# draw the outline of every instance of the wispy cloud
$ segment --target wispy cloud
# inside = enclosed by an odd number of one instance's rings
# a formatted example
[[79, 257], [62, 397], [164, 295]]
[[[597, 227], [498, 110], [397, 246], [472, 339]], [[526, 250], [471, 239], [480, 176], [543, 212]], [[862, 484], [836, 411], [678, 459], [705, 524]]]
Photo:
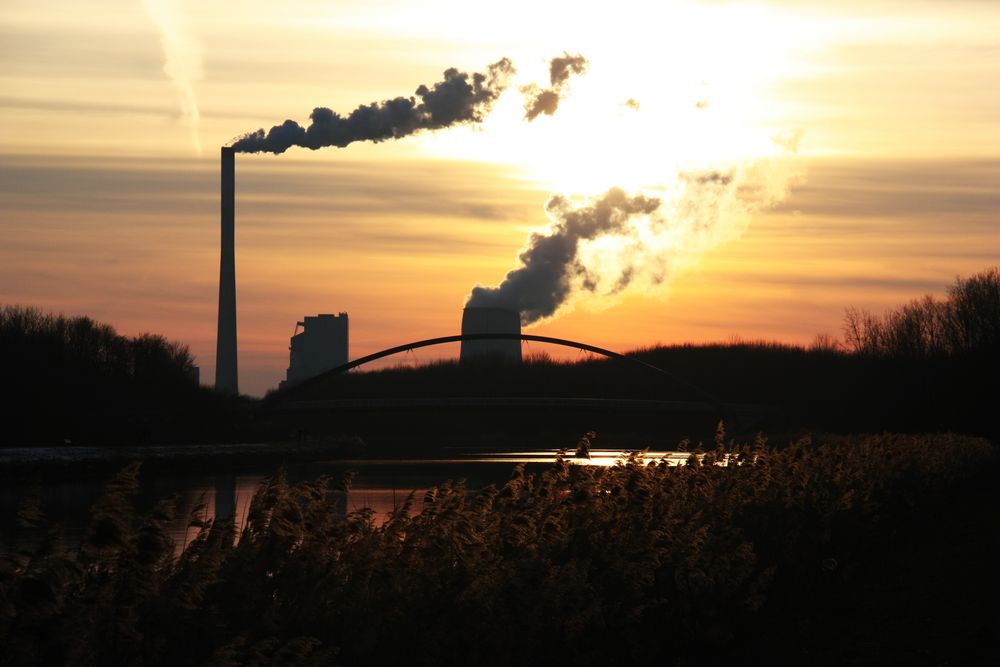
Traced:
[[151, 19], [158, 29], [165, 58], [163, 70], [171, 80], [178, 93], [182, 115], [190, 125], [193, 144], [197, 152], [201, 154], [201, 145], [199, 135], [200, 112], [193, 84], [202, 78], [202, 55], [199, 43], [187, 29], [180, 17], [176, 0], [144, 0], [144, 5]]

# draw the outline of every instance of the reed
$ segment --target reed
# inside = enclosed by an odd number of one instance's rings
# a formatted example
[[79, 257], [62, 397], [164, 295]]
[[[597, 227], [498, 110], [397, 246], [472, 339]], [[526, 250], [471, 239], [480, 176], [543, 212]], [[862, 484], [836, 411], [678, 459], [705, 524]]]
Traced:
[[[687, 465], [674, 467], [633, 454], [611, 468], [577, 465], [563, 458], [538, 475], [517, 467], [505, 484], [472, 491], [457, 481], [427, 491], [422, 513], [412, 514], [409, 501], [380, 526], [368, 509], [341, 515], [333, 510], [350, 479], [290, 484], [280, 472], [260, 486], [237, 540], [232, 523], [191, 520], [203, 529], [178, 558], [165, 528], [174, 507], [168, 499], [147, 513], [135, 510], [136, 466], [115, 476], [92, 511], [92, 526], [78, 552], [60, 550], [57, 540], [43, 539], [34, 550], [8, 554], [0, 563], [0, 645], [9, 664], [319, 664], [384, 665], [397, 660], [409, 664], [708, 664], [751, 656], [779, 659], [801, 658], [824, 641], [816, 630], [867, 577], [876, 576], [884, 555], [895, 552], [931, 504], [945, 502], [986, 474], [995, 479], [998, 451], [985, 440], [948, 435], [919, 436], [881, 435], [796, 441], [777, 448], [761, 437], [746, 443], [730, 441], [721, 427], [709, 447], [695, 446]], [[37, 524], [39, 510], [27, 512]]]

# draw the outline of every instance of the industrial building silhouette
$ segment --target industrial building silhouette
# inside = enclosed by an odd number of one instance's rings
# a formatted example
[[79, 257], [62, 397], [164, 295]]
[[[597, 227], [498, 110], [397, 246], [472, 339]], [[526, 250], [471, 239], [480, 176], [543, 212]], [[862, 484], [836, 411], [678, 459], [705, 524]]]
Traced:
[[348, 363], [349, 357], [349, 320], [347, 312], [342, 312], [337, 315], [325, 314], [304, 317], [303, 321], [296, 323], [296, 328], [290, 340], [290, 359], [285, 380], [279, 384], [279, 389], [286, 389], [321, 373]]
[[[238, 363], [235, 252], [235, 152], [232, 146], [223, 146], [220, 152], [220, 270], [215, 378], [215, 388], [222, 393], [238, 394]], [[349, 363], [348, 314], [342, 311], [339, 315], [327, 314], [306, 317], [298, 323], [290, 341], [290, 358], [285, 380], [278, 385], [280, 389], [288, 388], [317, 375]], [[505, 339], [462, 340], [460, 357], [463, 362], [482, 357], [491, 357], [513, 363], [521, 363], [520, 316], [516, 310], [484, 307], [466, 307], [463, 312], [461, 334], [496, 334], [513, 335]]]

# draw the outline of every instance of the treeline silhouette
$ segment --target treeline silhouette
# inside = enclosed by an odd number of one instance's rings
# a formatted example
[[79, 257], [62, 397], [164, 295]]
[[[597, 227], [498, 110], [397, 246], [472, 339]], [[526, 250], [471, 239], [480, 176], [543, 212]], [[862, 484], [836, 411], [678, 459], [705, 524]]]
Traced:
[[5, 306], [0, 309], [0, 363], [4, 369], [5, 397], [0, 404], [5, 417], [0, 428], [0, 442], [10, 445], [57, 444], [127, 444], [225, 437], [240, 409], [238, 400], [227, 399], [198, 386], [193, 359], [187, 347], [150, 333], [129, 337], [118, 334], [112, 326], [87, 318], [48, 314], [31, 307]]
[[891, 359], [954, 359], [969, 358], [995, 361], [1000, 354], [1000, 268], [994, 267], [964, 279], [960, 278], [948, 288], [946, 298], [940, 299], [928, 295], [880, 315], [856, 308], [848, 309], [844, 324], [845, 346], [856, 354]]
[[[1000, 269], [992, 268], [953, 283], [944, 298], [925, 297], [879, 315], [852, 308], [846, 311], [843, 341], [822, 335], [809, 347], [770, 342], [735, 340], [727, 344], [663, 346], [633, 351], [632, 355], [667, 371], [666, 376], [627, 362], [581, 357], [573, 363], [560, 363], [529, 347], [529, 361], [517, 366], [486, 360], [476, 363], [440, 362], [424, 366], [323, 376], [283, 392], [273, 392], [263, 401], [222, 396], [192, 380], [193, 362], [187, 348], [154, 335], [126, 337], [86, 317], [67, 318], [13, 305], [0, 309], [0, 358], [9, 390], [0, 408], [5, 416], [0, 432], [1, 444], [115, 444], [258, 441], [334, 432], [392, 441], [416, 432], [430, 443], [446, 433], [461, 438], [488, 430], [503, 434], [584, 430], [664, 432], [668, 421], [676, 427], [671, 434], [695, 432], [721, 417], [734, 418], [726, 406], [755, 403], [768, 409], [733, 422], [739, 433], [821, 431], [840, 433], [887, 430], [897, 432], [953, 431], [1000, 438], [1000, 422], [992, 417], [1000, 395]], [[658, 399], [707, 403], [719, 407], [689, 418], [679, 414], [557, 412], [550, 410], [496, 412], [417, 410], [389, 419], [379, 412], [308, 416], [279, 414], [273, 408], [287, 402], [345, 398], [508, 397], [512, 396]]]
[[[998, 450], [986, 441], [952, 436], [868, 436], [814, 443], [804, 440], [774, 449], [761, 437], [743, 444], [728, 440], [720, 425], [712, 446], [694, 451], [684, 467], [632, 456], [611, 468], [572, 465], [564, 458], [539, 475], [517, 467], [507, 483], [472, 492], [453, 482], [426, 491], [421, 514], [409, 515], [412, 496], [381, 526], [368, 508], [342, 515], [334, 509], [350, 479], [289, 485], [282, 473], [263, 483], [252, 502], [237, 542], [232, 522], [205, 523], [198, 507], [191, 516], [202, 532], [178, 557], [168, 531], [177, 504], [168, 498], [147, 512], [136, 511], [137, 464], [117, 475], [93, 509], [90, 527], [80, 548], [66, 550], [38, 504], [26, 498], [18, 515], [23, 530], [43, 535], [35, 547], [10, 552], [0, 560], [0, 645], [9, 664], [146, 664], [549, 665], [846, 664], [888, 664], [900, 656], [879, 654], [880, 645], [844, 643], [869, 602], [867, 587], [894, 580], [894, 562], [935, 506], [965, 508], [972, 488], [995, 488]], [[998, 649], [989, 636], [995, 608], [978, 573], [954, 572], [952, 579], [972, 592], [961, 608], [903, 608], [903, 597], [884, 599], [898, 617], [884, 632], [900, 632], [928, 664], [993, 664]], [[913, 632], [911, 614], [926, 614], [962, 625], [964, 641], [932, 641]]]
[[[886, 430], [907, 432], [954, 431], [998, 437], [1000, 424], [993, 416], [1000, 394], [1000, 269], [992, 268], [967, 278], [956, 280], [943, 300], [928, 296], [880, 315], [852, 308], [845, 315], [843, 341], [820, 335], [811, 346], [735, 340], [727, 344], [662, 346], [632, 351], [632, 355], [669, 372], [664, 376], [621, 361], [582, 358], [565, 364], [535, 352], [520, 367], [488, 360], [477, 363], [440, 362], [418, 367], [401, 367], [320, 377], [302, 386], [271, 395], [268, 402], [347, 398], [502, 396], [551, 396], [653, 399], [761, 404], [779, 409], [777, 413], [747, 422], [750, 430], [806, 429], [845, 433]], [[550, 412], [538, 415], [538, 427], [555, 416]], [[531, 415], [525, 415], [515, 426], [531, 424]], [[591, 427], [576, 420], [576, 429]]]

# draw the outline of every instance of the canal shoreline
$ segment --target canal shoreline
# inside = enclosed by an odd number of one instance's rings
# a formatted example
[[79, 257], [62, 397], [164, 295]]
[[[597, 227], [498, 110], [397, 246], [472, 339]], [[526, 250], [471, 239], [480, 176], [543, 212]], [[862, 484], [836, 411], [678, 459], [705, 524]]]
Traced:
[[220, 467], [227, 467], [238, 461], [241, 465], [278, 466], [283, 464], [326, 459], [356, 458], [367, 450], [362, 438], [346, 437], [290, 442], [277, 442], [201, 445], [153, 445], [120, 447], [108, 446], [18, 447], [0, 447], [0, 480], [23, 480], [25, 476], [43, 477], [50, 482], [64, 476], [76, 479], [105, 476], [135, 461], [161, 469], [183, 468], [188, 469], [194, 466], [203, 471], [210, 471]]

